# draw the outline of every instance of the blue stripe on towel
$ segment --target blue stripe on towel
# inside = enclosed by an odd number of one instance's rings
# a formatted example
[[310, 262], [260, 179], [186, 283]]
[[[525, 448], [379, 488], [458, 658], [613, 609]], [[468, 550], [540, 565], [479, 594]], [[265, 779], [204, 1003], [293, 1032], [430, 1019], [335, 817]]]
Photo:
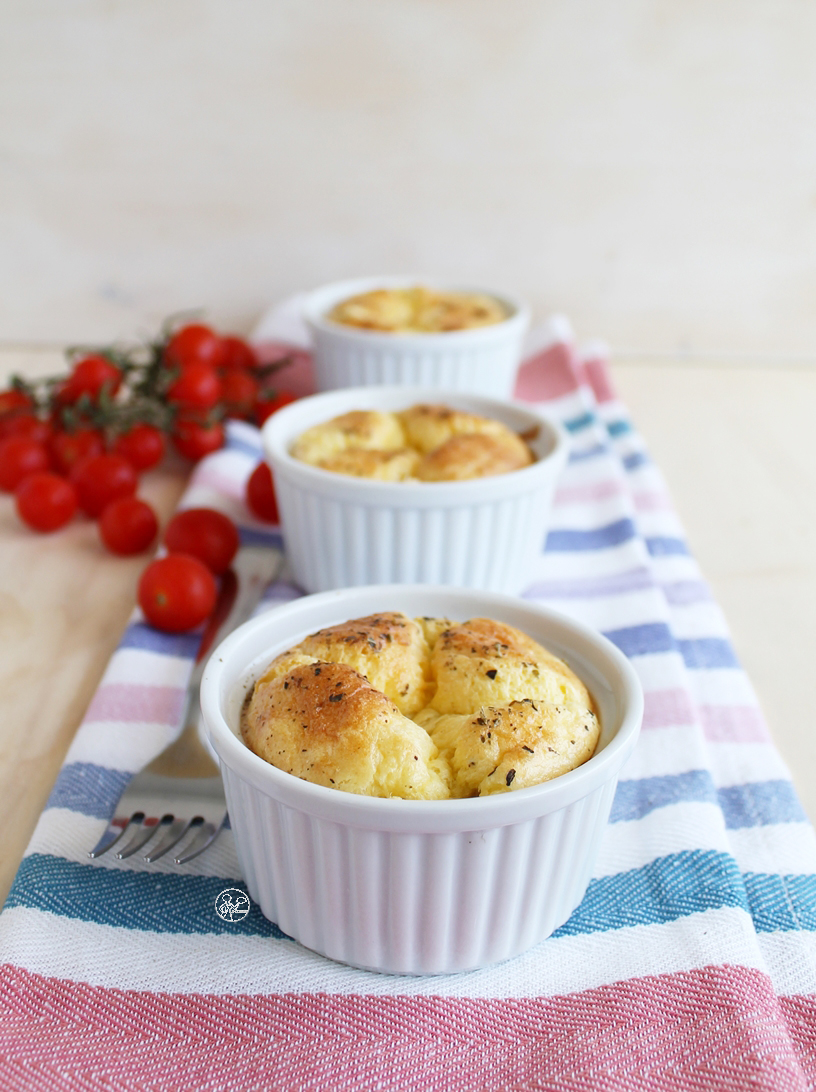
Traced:
[[592, 880], [582, 902], [569, 920], [554, 933], [554, 937], [582, 934], [635, 926], [667, 923], [691, 914], [722, 907], [749, 908], [739, 872], [733, 857], [726, 853], [692, 850], [659, 858], [640, 868]]
[[611, 437], [616, 437], [628, 433], [632, 431], [632, 427], [629, 421], [621, 419], [608, 422], [606, 426], [608, 432]]
[[749, 783], [716, 789], [708, 770], [692, 770], [683, 773], [619, 781], [609, 819], [610, 823], [638, 820], [660, 808], [682, 803], [707, 803], [720, 806], [727, 829], [742, 829], [780, 823], [806, 822], [807, 818], [791, 782], [782, 779]]
[[690, 556], [690, 552], [686, 543], [683, 539], [670, 536], [652, 536], [644, 539], [649, 554], [653, 557], [678, 556]]
[[109, 819], [113, 816], [115, 807], [122, 793], [132, 777], [132, 773], [107, 768], [89, 763], [76, 762], [63, 766], [45, 808], [65, 808], [94, 818]]
[[144, 623], [138, 622], [129, 625], [122, 638], [119, 648], [135, 648], [172, 656], [194, 659], [201, 640], [202, 630], [196, 630], [191, 633], [177, 634], [164, 633]]
[[243, 527], [239, 529], [241, 546], [267, 546], [283, 550], [283, 539], [280, 530], [270, 528], [269, 530]]
[[631, 471], [638, 468], [643, 465], [647, 465], [650, 461], [648, 455], [642, 452], [635, 452], [626, 456], [622, 459], [623, 465], [625, 469]]
[[677, 646], [668, 624], [661, 622], [654, 622], [605, 631], [605, 636], [613, 642], [627, 657], [677, 651]]
[[[816, 929], [816, 876], [783, 877], [750, 873], [743, 879], [731, 855], [714, 851], [689, 850], [655, 859], [643, 867], [592, 880], [580, 906], [554, 936], [578, 935], [641, 925], [665, 924], [713, 908], [732, 907], [753, 911], [759, 931]], [[234, 878], [112, 869], [73, 862], [45, 854], [33, 854], [24, 859], [7, 900], [6, 907], [28, 907], [86, 922], [152, 932], [200, 935], [234, 933], [290, 940], [277, 926], [264, 918], [256, 905], [240, 923], [223, 922], [214, 911], [215, 898], [225, 887], [244, 887]]]
[[597, 444], [589, 448], [577, 451], [571, 451], [569, 455], [569, 462], [571, 463], [583, 461], [592, 458], [597, 457], [601, 455], [608, 454], [608, 448], [603, 444]]
[[33, 854], [24, 859], [8, 897], [5, 907], [26, 906], [73, 919], [104, 925], [162, 933], [189, 934], [214, 934], [235, 933], [291, 940], [253, 904], [247, 917], [236, 923], [224, 922], [215, 911], [215, 901], [220, 892], [229, 887], [245, 889], [243, 882], [236, 879], [185, 874], [116, 870], [94, 865], [86, 865], [43, 854]]
[[693, 770], [677, 775], [670, 775], [620, 781], [617, 786], [609, 821], [613, 823], [639, 819], [659, 808], [679, 803], [694, 802], [717, 803], [717, 793], [710, 774], [708, 770]]
[[749, 905], [756, 930], [760, 932], [803, 930], [816, 932], [816, 875], [782, 875], [746, 873], [743, 878]]
[[588, 530], [566, 529], [550, 531], [546, 541], [546, 551], [572, 552], [596, 550], [618, 545], [634, 538], [637, 535], [633, 521], [627, 517], [604, 526]]
[[726, 638], [710, 637], [693, 639], [682, 639], [677, 641], [677, 646], [683, 657], [686, 666], [692, 669], [738, 668], [740, 666], [730, 642]]
[[719, 789], [718, 797], [725, 819], [728, 829], [739, 829], [788, 822], [806, 822], [807, 818], [792, 783], [786, 780], [779, 779], [759, 782], [751, 782]]
[[595, 415], [589, 411], [579, 416], [562, 422], [565, 429], [571, 433], [575, 433], [584, 429], [595, 423], [596, 419]]

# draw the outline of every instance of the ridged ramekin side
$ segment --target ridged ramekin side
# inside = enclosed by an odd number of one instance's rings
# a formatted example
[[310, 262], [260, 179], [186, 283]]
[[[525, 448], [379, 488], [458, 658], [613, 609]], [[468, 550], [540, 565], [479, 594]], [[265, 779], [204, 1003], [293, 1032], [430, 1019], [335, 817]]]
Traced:
[[509, 330], [503, 341], [474, 345], [451, 346], [447, 349], [426, 349], [414, 343], [372, 346], [326, 330], [317, 329], [313, 331], [315, 343], [315, 371], [317, 390], [326, 391], [350, 387], [380, 385], [417, 385], [478, 393], [492, 397], [507, 398], [512, 395], [521, 351], [523, 328]]
[[510, 958], [544, 939], [567, 920], [584, 895], [610, 809], [616, 782], [606, 782], [585, 797], [551, 814], [497, 828], [465, 832], [419, 833], [369, 830], [327, 820], [279, 803], [224, 768], [232, 827], [242, 849], [241, 864], [250, 894], [265, 915], [304, 946], [343, 963], [389, 973], [428, 974], [464, 971]]
[[495, 500], [452, 506], [395, 507], [357, 503], [350, 499], [309, 490], [289, 480], [279, 471], [275, 480], [287, 551], [297, 582], [309, 592], [374, 583], [418, 583], [447, 584], [511, 593], [520, 592], [528, 580], [531, 567], [543, 548], [554, 482], [545, 482], [532, 494], [512, 495]]

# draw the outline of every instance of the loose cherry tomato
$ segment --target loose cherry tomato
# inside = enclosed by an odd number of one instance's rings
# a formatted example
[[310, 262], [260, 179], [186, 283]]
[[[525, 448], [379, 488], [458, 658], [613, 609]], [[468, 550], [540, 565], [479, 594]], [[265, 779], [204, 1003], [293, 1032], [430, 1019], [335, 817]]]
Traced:
[[166, 445], [164, 435], [159, 429], [154, 426], [144, 423], [139, 423], [117, 437], [112, 446], [112, 451], [128, 459], [137, 471], [149, 470], [160, 462], [164, 454]]
[[104, 450], [104, 442], [102, 434], [97, 429], [83, 428], [72, 432], [59, 431], [54, 433], [49, 443], [49, 448], [55, 469], [60, 473], [68, 475], [76, 464], [88, 456], [102, 454]]
[[0, 418], [0, 438], [5, 438], [13, 436], [24, 436], [40, 443], [48, 445], [53, 432], [50, 422], [41, 419], [28, 412], [10, 414]]
[[13, 388], [4, 391], [0, 391], [0, 417], [24, 411], [29, 411], [34, 407], [31, 398], [22, 391]]
[[40, 532], [50, 532], [61, 528], [73, 518], [77, 507], [77, 496], [73, 485], [62, 477], [46, 470], [28, 475], [18, 486], [15, 492], [15, 499], [17, 511], [21, 519], [31, 528]]
[[185, 554], [197, 557], [216, 575], [220, 575], [228, 569], [239, 547], [239, 533], [233, 521], [223, 513], [211, 508], [191, 508], [176, 513], [167, 525], [163, 540], [168, 552]]
[[49, 455], [44, 445], [24, 436], [13, 436], [0, 441], [0, 491], [13, 492], [24, 477], [35, 472], [48, 470], [50, 466]]
[[245, 340], [235, 336], [227, 336], [222, 338], [222, 357], [221, 366], [225, 371], [246, 370], [253, 370], [257, 365], [257, 358], [253, 349]]
[[183, 367], [193, 362], [206, 363], [213, 367], [221, 367], [224, 357], [224, 348], [222, 339], [208, 326], [201, 324], [188, 324], [174, 333], [167, 343], [164, 350], [164, 360], [169, 367]]
[[138, 482], [137, 474], [130, 462], [122, 456], [110, 452], [86, 457], [76, 464], [70, 473], [70, 480], [76, 490], [80, 508], [90, 517], [95, 518], [100, 515], [108, 504], [117, 499], [135, 494]]
[[279, 515], [273, 479], [269, 466], [264, 462], [260, 462], [255, 468], [247, 482], [245, 494], [248, 506], [254, 515], [265, 522], [279, 523]]
[[152, 507], [144, 501], [134, 496], [118, 498], [106, 506], [100, 517], [98, 526], [102, 543], [113, 553], [123, 556], [128, 556], [140, 553], [147, 549], [154, 541], [158, 532], [158, 520]]
[[112, 395], [117, 391], [121, 383], [122, 373], [111, 361], [100, 355], [90, 355], [80, 360], [75, 364], [69, 377], [57, 390], [57, 401], [64, 405], [74, 404], [83, 394], [87, 394], [93, 401], [97, 401], [104, 387]]
[[143, 571], [138, 586], [138, 602], [148, 622], [160, 630], [174, 633], [187, 631], [200, 624], [212, 611], [216, 602], [216, 581], [209, 569], [197, 558], [181, 554], [172, 554], [153, 561]]
[[260, 398], [256, 404], [255, 409], [255, 420], [257, 425], [260, 426], [264, 423], [266, 419], [279, 409], [297, 400], [297, 396], [294, 392], [286, 390], [280, 390], [275, 395], [270, 398]]
[[178, 452], [187, 458], [194, 460], [198, 460], [223, 446], [225, 437], [223, 425], [219, 422], [209, 425], [202, 423], [194, 418], [181, 417], [176, 421], [172, 437], [174, 446]]
[[221, 381], [222, 385], [221, 399], [224, 404], [227, 416], [232, 417], [247, 418], [251, 417], [258, 395], [258, 381], [254, 376], [244, 371], [232, 371], [226, 373]]
[[193, 361], [182, 368], [181, 374], [175, 379], [166, 392], [167, 401], [186, 409], [210, 409], [220, 400], [222, 389], [221, 381], [212, 366], [204, 362]]

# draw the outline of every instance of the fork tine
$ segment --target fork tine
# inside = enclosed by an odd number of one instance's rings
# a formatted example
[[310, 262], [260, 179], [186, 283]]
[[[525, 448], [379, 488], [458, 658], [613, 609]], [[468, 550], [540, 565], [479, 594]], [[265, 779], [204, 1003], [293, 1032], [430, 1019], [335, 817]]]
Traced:
[[155, 847], [151, 849], [149, 853], [143, 856], [144, 862], [151, 863], [159, 859], [181, 840], [195, 820], [176, 819], [171, 825], [163, 837]]
[[226, 813], [218, 825], [210, 822], [204, 823], [196, 836], [187, 848], [185, 852], [173, 858], [176, 864], [185, 864], [203, 852], [214, 842], [224, 825], [226, 817]]
[[88, 854], [90, 858], [94, 859], [102, 855], [118, 843], [134, 822], [140, 823], [145, 817], [143, 812], [136, 812], [121, 826], [111, 822], [97, 844]]
[[122, 860], [131, 856], [145, 845], [161, 828], [170, 825], [174, 819], [173, 814], [164, 814], [158, 823], [147, 825], [143, 822], [139, 830], [123, 849], [116, 852], [117, 859]]

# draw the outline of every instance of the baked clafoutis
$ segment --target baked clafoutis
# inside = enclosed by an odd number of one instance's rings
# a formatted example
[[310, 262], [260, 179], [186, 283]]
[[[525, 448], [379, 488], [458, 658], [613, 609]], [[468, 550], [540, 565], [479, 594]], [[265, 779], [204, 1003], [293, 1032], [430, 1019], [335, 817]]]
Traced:
[[472, 329], [504, 322], [509, 317], [506, 307], [493, 297], [482, 293], [442, 291], [417, 285], [408, 287], [383, 287], [359, 293], [336, 304], [327, 316], [332, 322], [360, 329], [386, 333], [441, 333]]
[[322, 786], [373, 797], [435, 800], [484, 796], [532, 787], [572, 770], [593, 756], [601, 728], [591, 694], [568, 665], [518, 629], [492, 619], [476, 618], [460, 623], [433, 617], [412, 618], [400, 612], [382, 612], [321, 629], [271, 661], [248, 695], [240, 717], [244, 743], [256, 754], [282, 771]]
[[461, 481], [507, 473], [530, 465], [535, 459], [526, 441], [503, 422], [443, 405], [419, 404], [402, 411], [354, 410], [309, 428], [296, 439], [291, 449], [292, 456], [308, 464], [341, 474], [385, 481]]

